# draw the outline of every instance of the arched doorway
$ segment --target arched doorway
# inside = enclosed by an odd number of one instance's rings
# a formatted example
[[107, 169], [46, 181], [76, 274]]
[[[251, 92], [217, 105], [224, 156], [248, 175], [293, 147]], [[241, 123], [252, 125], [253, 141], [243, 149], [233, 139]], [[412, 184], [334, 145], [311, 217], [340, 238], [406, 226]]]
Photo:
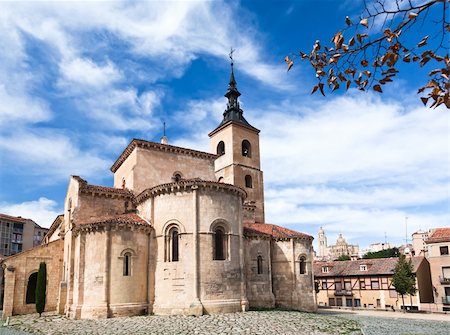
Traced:
[[31, 274], [28, 279], [26, 295], [26, 304], [35, 304], [36, 302], [36, 289], [37, 277], [38, 273], [36, 272], [35, 272]]

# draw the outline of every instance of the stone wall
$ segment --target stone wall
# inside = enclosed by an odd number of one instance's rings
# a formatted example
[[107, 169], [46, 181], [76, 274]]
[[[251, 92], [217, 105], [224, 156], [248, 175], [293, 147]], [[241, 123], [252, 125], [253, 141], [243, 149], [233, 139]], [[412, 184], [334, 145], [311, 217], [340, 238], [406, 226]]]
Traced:
[[[316, 311], [316, 307], [314, 290], [313, 277], [311, 245], [311, 240], [301, 239], [278, 239], [272, 241], [271, 248], [273, 288], [273, 292], [275, 296], [275, 304], [279, 307], [305, 311]], [[306, 269], [305, 274], [300, 274], [299, 264], [301, 256], [306, 257]]]
[[[274, 307], [275, 303], [275, 299], [272, 292], [271, 253], [270, 251], [271, 241], [270, 237], [249, 237], [245, 239], [244, 249], [245, 247], [245, 263], [246, 275], [247, 297], [249, 301], [250, 308], [254, 307], [259, 308], [263, 307], [268, 308]], [[258, 257], [261, 256], [262, 264], [261, 273], [258, 273]]]
[[141, 193], [144, 190], [161, 184], [174, 182], [173, 178], [175, 173], [179, 173], [183, 179], [189, 179], [198, 178], [211, 181], [216, 181], [216, 177], [214, 173], [214, 160], [212, 159], [195, 156], [188, 153], [180, 152], [165, 151], [155, 148], [144, 148], [136, 147], [133, 152], [115, 173], [114, 182], [115, 187], [121, 187], [122, 178], [125, 178], [127, 187], [137, 194]]
[[[169, 187], [146, 200], [138, 206], [139, 213], [152, 216], [146, 218], [152, 222], [155, 230], [155, 242], [156, 246], [155, 259], [154, 301], [153, 310], [154, 314], [189, 314], [200, 315], [204, 313], [216, 313], [242, 310], [242, 303], [246, 304], [243, 265], [242, 224], [242, 198], [245, 194], [240, 190], [228, 185], [201, 182], [185, 188]], [[227, 243], [226, 260], [213, 260], [213, 235], [212, 230], [215, 223], [225, 226]], [[178, 227], [179, 261], [171, 261], [168, 248], [169, 239], [168, 230], [174, 226]]]
[[5, 268], [5, 290], [4, 295], [3, 318], [13, 315], [20, 314], [35, 313], [35, 304], [26, 304], [26, 295], [29, 276], [33, 273], [38, 271], [40, 262], [45, 262], [47, 269], [47, 286], [45, 311], [52, 311], [56, 310], [58, 296], [59, 284], [61, 279], [63, 248], [63, 240], [57, 240], [47, 244], [43, 244], [27, 251], [15, 255], [5, 259], [3, 263]]

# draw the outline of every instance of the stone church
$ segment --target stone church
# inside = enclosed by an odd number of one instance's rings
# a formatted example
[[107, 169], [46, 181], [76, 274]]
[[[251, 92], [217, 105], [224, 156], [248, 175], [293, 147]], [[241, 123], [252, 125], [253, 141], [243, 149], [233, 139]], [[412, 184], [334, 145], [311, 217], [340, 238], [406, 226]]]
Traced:
[[238, 99], [239, 95], [231, 63], [231, 73], [228, 89], [225, 96], [228, 100], [222, 122], [209, 133], [211, 153], [169, 145], [165, 136], [157, 143], [134, 138], [111, 167], [114, 177], [114, 187], [92, 185], [80, 177], [72, 176], [69, 182], [63, 215], [57, 217], [41, 245], [5, 259], [2, 264], [5, 271], [5, 291], [3, 317], [34, 312], [36, 276], [40, 261], [47, 264], [47, 299], [46, 310], [55, 310], [72, 318], [100, 318], [145, 314], [173, 314], [196, 315], [244, 311], [253, 308], [279, 307], [313, 312], [316, 308], [313, 286], [312, 251], [312, 236], [265, 222], [263, 173], [260, 167], [259, 131], [244, 118]]

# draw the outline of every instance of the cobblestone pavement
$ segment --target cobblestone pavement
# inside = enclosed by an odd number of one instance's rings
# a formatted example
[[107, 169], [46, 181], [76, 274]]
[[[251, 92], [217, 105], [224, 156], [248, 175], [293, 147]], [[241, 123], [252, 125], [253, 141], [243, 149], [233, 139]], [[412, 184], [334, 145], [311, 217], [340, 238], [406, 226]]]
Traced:
[[318, 314], [287, 311], [251, 311], [244, 313], [237, 313], [217, 315], [207, 315], [199, 317], [179, 316], [144, 316], [117, 318], [98, 320], [70, 320], [60, 315], [45, 315], [39, 318], [37, 314], [10, 318], [10, 327], [0, 328], [0, 334], [20, 335], [8, 331], [23, 331], [33, 334], [123, 334], [199, 334], [275, 334], [282, 335], [297, 334], [314, 335], [337, 334], [362, 335], [357, 321], [331, 316], [325, 316]]
[[420, 320], [421, 315], [414, 315], [398, 313], [395, 314], [391, 313], [390, 317], [382, 316], [376, 316], [376, 312], [369, 315], [365, 314], [331, 311], [327, 312], [319, 311], [321, 315], [339, 316], [351, 320], [358, 321], [365, 335], [432, 335], [450, 335], [450, 315], [434, 315], [439, 317], [440, 320], [445, 320], [447, 321], [432, 320], [426, 319], [427, 315], [423, 315], [426, 318]]

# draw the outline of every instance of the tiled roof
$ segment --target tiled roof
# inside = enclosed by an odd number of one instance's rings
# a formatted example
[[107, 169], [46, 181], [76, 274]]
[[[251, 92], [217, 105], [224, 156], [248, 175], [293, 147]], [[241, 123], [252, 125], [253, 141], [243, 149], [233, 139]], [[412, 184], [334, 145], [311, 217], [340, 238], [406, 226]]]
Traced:
[[[352, 261], [337, 261], [321, 262], [323, 261], [314, 262], [314, 277], [339, 277], [356, 276], [379, 275], [390, 275], [394, 273], [394, 270], [399, 258], [382, 258], [378, 259], [363, 259]], [[413, 257], [412, 259], [413, 271], [416, 272], [418, 267], [424, 258], [422, 257]], [[361, 271], [360, 265], [367, 265], [367, 271]], [[322, 267], [328, 267], [328, 272], [326, 273], [322, 272]]]
[[0, 212], [0, 219], [7, 221], [15, 222], [20, 223], [25, 223], [29, 221], [33, 221], [33, 220], [25, 218], [23, 218], [20, 216], [12, 216], [5, 214], [1, 214]]
[[313, 237], [307, 234], [299, 232], [279, 226], [273, 224], [261, 223], [244, 223], [244, 235], [250, 235], [259, 234], [268, 236], [272, 236], [274, 238], [300, 238], [313, 239]]
[[73, 176], [73, 178], [77, 180], [80, 184], [80, 191], [89, 193], [92, 192], [106, 193], [126, 196], [133, 197], [133, 193], [130, 190], [126, 189], [118, 188], [103, 186], [88, 184], [88, 182], [80, 177], [78, 176]]
[[426, 243], [433, 243], [446, 242], [450, 242], [450, 228], [438, 228], [433, 231], [433, 232], [425, 242]]
[[77, 222], [81, 225], [109, 223], [122, 223], [126, 224], [128, 223], [144, 225], [149, 225], [149, 223], [136, 214], [134, 213], [126, 213], [128, 214], [111, 215], [107, 215], [94, 217], [88, 220], [80, 222]]
[[133, 139], [130, 143], [125, 149], [116, 161], [112, 166], [110, 170], [114, 173], [122, 164], [133, 151], [137, 147], [146, 149], [164, 151], [190, 155], [196, 157], [213, 160], [219, 156], [209, 153], [186, 148], [179, 147], [170, 145], [153, 142], [139, 139]]

